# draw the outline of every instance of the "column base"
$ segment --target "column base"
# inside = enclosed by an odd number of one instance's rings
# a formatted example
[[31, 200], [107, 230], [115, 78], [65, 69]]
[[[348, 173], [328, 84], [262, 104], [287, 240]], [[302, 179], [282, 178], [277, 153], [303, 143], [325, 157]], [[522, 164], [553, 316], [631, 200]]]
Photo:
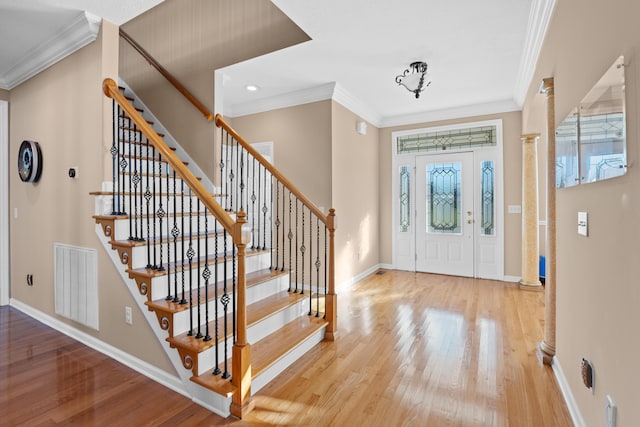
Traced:
[[543, 341], [538, 344], [536, 353], [538, 357], [539, 361], [545, 365], [551, 365], [553, 358], [555, 355], [555, 348], [548, 345]]
[[530, 282], [522, 280], [519, 281], [519, 286], [521, 290], [535, 291], [540, 292], [544, 290], [544, 287], [543, 287], [541, 282], [539, 281], [534, 282]]

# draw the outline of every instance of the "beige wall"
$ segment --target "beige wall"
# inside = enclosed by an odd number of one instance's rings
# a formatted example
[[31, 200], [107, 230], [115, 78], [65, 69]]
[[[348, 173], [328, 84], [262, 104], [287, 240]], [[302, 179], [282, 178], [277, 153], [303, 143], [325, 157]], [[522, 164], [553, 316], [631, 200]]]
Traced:
[[367, 136], [356, 134], [356, 122], [362, 119], [331, 99], [232, 119], [231, 124], [237, 132], [250, 142], [274, 141], [275, 165], [317, 205], [326, 209], [334, 207], [338, 218], [338, 229], [336, 233], [336, 284], [341, 284], [377, 265], [379, 261], [378, 226], [379, 220], [378, 163], [378, 150], [379, 130], [369, 123]]
[[230, 125], [249, 143], [264, 142], [274, 142], [274, 162], [276, 167], [289, 179], [312, 201], [318, 206], [328, 208], [332, 207], [331, 143], [332, 145], [331, 118], [332, 109], [331, 101], [327, 100], [235, 118], [229, 120]]
[[[556, 122], [560, 122], [597, 81], [620, 54], [625, 54], [627, 107], [628, 173], [620, 178], [560, 190], [557, 194], [557, 358], [563, 369], [586, 425], [604, 425], [605, 396], [610, 393], [618, 404], [618, 427], [635, 426], [640, 418], [640, 395], [637, 384], [640, 380], [637, 359], [640, 352], [640, 287], [637, 282], [640, 275], [640, 228], [638, 224], [640, 205], [639, 134], [638, 130], [640, 90], [640, 27], [636, 24], [640, 11], [640, 3], [626, 1], [567, 0], [557, 2], [523, 112], [523, 132], [544, 130], [545, 110], [536, 92], [542, 78], [555, 77]], [[586, 390], [581, 382], [579, 366], [582, 357], [592, 360], [596, 375], [594, 395]], [[587, 211], [589, 216], [589, 237], [581, 237], [576, 232], [577, 211]]]
[[9, 91], [2, 89], [0, 89], [0, 100], [8, 101], [9, 99]]
[[[307, 35], [269, 1], [257, 0], [236, 1], [232, 0], [168, 0], [122, 26], [133, 38], [202, 102], [209, 110], [213, 111], [214, 89], [214, 70], [309, 40]], [[199, 159], [198, 166], [212, 179], [216, 171], [213, 159], [214, 124], [205, 120], [199, 111], [194, 107], [134, 50], [125, 42], [121, 40], [120, 74], [136, 93], [193, 159]]]
[[461, 119], [432, 122], [385, 128], [380, 130], [379, 149], [380, 227], [380, 263], [387, 264], [392, 264], [392, 190], [391, 186], [392, 178], [392, 133], [397, 131], [447, 125], [467, 122], [497, 119], [503, 119], [503, 132], [504, 198], [505, 238], [505, 275], [520, 277], [521, 273], [521, 214], [507, 214], [507, 205], [520, 205], [522, 196], [521, 179], [521, 144], [520, 140], [521, 128], [521, 112], [516, 112], [472, 117]]
[[[117, 27], [105, 22], [97, 40], [12, 90], [10, 108], [10, 211], [17, 209], [19, 217], [10, 219], [11, 283], [11, 297], [120, 349], [172, 373], [173, 369], [141, 313], [134, 307], [134, 323], [132, 327], [124, 323], [124, 306], [137, 307], [95, 234], [95, 224], [91, 217], [94, 213], [94, 201], [88, 192], [100, 189], [104, 174], [102, 150], [104, 134], [111, 131], [103, 129], [103, 116], [105, 105], [110, 111], [110, 102], [105, 102], [101, 87], [103, 77], [117, 77]], [[96, 332], [56, 315], [54, 299], [53, 243], [58, 243], [97, 249], [99, 278], [99, 313], [100, 331]], [[34, 184], [20, 182], [17, 170], [17, 152], [19, 146], [24, 139], [39, 141], [43, 157], [43, 169], [40, 181]], [[74, 181], [68, 178], [67, 171], [70, 166], [78, 166], [79, 175]], [[27, 274], [34, 275], [34, 286], [28, 287], [25, 279]]]
[[336, 232], [336, 281], [338, 285], [347, 281], [377, 265], [380, 259], [379, 230], [379, 157], [378, 144], [380, 131], [375, 127], [368, 123], [366, 136], [356, 133], [356, 122], [363, 120], [337, 102], [332, 102], [332, 144], [331, 166], [333, 206], [338, 217], [338, 228]]

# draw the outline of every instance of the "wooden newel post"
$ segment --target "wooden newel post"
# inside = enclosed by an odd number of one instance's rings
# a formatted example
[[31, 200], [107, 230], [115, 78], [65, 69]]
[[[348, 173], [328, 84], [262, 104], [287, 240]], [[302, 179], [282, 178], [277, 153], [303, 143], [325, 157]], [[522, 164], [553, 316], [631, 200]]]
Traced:
[[251, 399], [251, 352], [250, 345], [247, 341], [246, 285], [246, 270], [245, 266], [246, 256], [246, 247], [251, 238], [251, 230], [246, 221], [246, 214], [243, 210], [237, 214], [237, 220], [234, 226], [233, 240], [237, 247], [238, 268], [237, 273], [237, 338], [233, 346], [232, 355], [232, 384], [237, 388], [232, 398], [231, 413], [235, 416], [241, 418], [253, 409], [253, 403]]
[[325, 333], [325, 339], [331, 341], [335, 340], [337, 333], [337, 297], [335, 289], [335, 241], [334, 237], [337, 226], [336, 221], [335, 209], [330, 209], [329, 212], [327, 225], [329, 232], [329, 263], [328, 267], [329, 281], [328, 279], [329, 286], [328, 293], [326, 296], [326, 319], [329, 323], [327, 326]]

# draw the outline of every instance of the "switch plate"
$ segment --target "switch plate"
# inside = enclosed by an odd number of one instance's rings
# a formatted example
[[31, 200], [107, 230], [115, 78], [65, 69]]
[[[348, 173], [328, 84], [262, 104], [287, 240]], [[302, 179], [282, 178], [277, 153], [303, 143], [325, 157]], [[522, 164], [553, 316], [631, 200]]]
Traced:
[[588, 236], [588, 217], [587, 212], [578, 212], [578, 234], [582, 235], [583, 236]]
[[508, 213], [513, 214], [520, 214], [522, 211], [521, 205], [508, 205]]
[[132, 308], [128, 306], [125, 306], [125, 322], [130, 325], [132, 325]]
[[607, 394], [606, 399], [606, 406], [605, 410], [606, 420], [606, 427], [616, 427], [617, 407], [611, 396]]

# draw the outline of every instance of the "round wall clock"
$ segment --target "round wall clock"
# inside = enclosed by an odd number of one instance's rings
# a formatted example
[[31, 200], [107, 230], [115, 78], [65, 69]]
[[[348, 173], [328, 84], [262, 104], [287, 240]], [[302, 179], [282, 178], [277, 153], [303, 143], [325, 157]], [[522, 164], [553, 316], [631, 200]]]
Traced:
[[20, 177], [23, 182], [36, 182], [39, 180], [42, 170], [42, 155], [40, 147], [38, 143], [34, 141], [28, 141], [24, 140], [19, 148], [18, 159], [18, 169]]

